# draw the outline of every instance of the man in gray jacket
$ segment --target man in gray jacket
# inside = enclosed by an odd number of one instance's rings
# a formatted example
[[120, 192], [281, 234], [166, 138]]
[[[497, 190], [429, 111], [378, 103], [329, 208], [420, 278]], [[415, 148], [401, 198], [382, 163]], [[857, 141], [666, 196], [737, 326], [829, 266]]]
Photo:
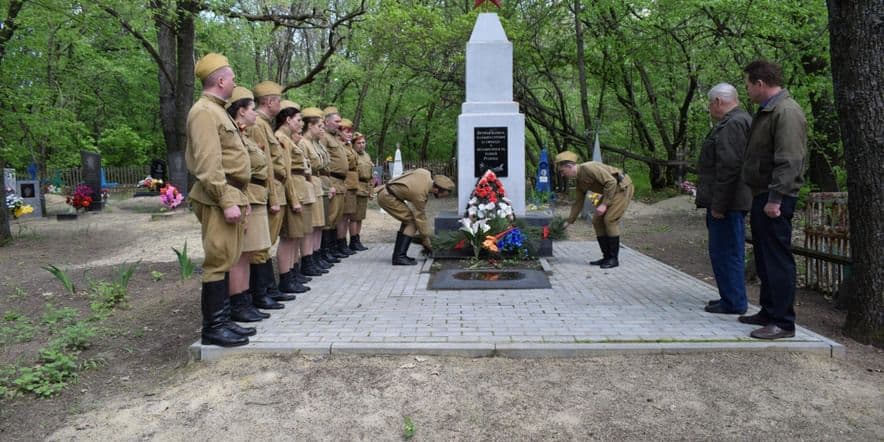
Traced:
[[795, 262], [791, 247], [792, 219], [799, 190], [802, 185], [807, 147], [806, 120], [802, 109], [783, 87], [783, 76], [781, 66], [765, 61], [755, 61], [744, 67], [745, 81], [750, 100], [760, 105], [751, 126], [742, 173], [743, 180], [749, 187], [753, 195], [750, 219], [757, 272], [761, 282], [760, 293], [761, 311], [755, 315], [739, 317], [740, 322], [764, 326], [751, 332], [751, 336], [760, 339], [775, 339], [793, 337], [795, 333], [795, 319], [794, 304], [796, 277]]
[[745, 314], [748, 305], [746, 294], [744, 276], [745, 239], [744, 224], [745, 215], [751, 206], [752, 197], [748, 187], [741, 181], [741, 171], [749, 131], [752, 120], [750, 115], [739, 107], [739, 99], [735, 87], [725, 82], [713, 87], [708, 94], [710, 115], [716, 123], [707, 136], [702, 146], [698, 163], [698, 183], [696, 197], [697, 208], [707, 208], [706, 221], [708, 233], [708, 251], [721, 300], [710, 301], [705, 308], [706, 312], [722, 314]]

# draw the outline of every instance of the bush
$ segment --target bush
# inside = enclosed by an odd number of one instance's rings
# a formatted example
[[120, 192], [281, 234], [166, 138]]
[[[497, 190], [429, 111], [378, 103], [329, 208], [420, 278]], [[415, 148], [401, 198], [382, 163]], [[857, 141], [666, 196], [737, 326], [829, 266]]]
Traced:
[[105, 129], [102, 133], [98, 141], [98, 147], [102, 155], [102, 162], [107, 165], [114, 166], [123, 166], [135, 164], [145, 164], [147, 161], [147, 154], [151, 147], [151, 142], [143, 138], [136, 132], [126, 125], [123, 125], [118, 127]]

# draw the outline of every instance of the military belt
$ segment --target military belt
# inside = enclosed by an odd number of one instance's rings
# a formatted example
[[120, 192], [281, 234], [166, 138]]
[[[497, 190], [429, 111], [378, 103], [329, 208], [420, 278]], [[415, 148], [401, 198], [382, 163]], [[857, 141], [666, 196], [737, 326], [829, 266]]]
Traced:
[[367, 183], [371, 181], [371, 178], [366, 178], [364, 179], [360, 178], [359, 181], [362, 182]]
[[318, 173], [321, 176], [329, 176], [329, 172], [328, 171], [323, 169], [324, 170], [319, 170]]
[[343, 180], [346, 179], [346, 174], [343, 174], [335, 172], [329, 172], [329, 175], [332, 177]]
[[235, 179], [230, 175], [225, 175], [225, 179], [228, 185], [230, 185], [236, 188], [241, 191], [246, 187], [245, 183], [241, 183]]
[[393, 192], [391, 187], [389, 183], [387, 183], [386, 185], [385, 183], [385, 188], [388, 194], [399, 200], [404, 201], [403, 199], [399, 197]]
[[250, 183], [255, 184], [261, 186], [266, 186], [266, 180], [253, 177], [250, 179]]
[[301, 169], [291, 169], [291, 173], [292, 175], [307, 176], [305, 170]]
[[274, 173], [274, 176], [277, 181], [283, 182], [286, 180], [286, 176], [284, 174], [280, 174]]

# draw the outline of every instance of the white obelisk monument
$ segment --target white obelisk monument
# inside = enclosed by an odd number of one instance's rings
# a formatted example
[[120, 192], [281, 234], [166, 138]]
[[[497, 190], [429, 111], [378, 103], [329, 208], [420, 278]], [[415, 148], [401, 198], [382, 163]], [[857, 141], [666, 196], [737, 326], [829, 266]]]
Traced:
[[458, 213], [462, 214], [477, 180], [488, 169], [493, 170], [502, 181], [517, 217], [525, 214], [526, 181], [525, 176], [525, 117], [519, 111], [518, 103], [513, 101], [513, 45], [508, 39], [496, 13], [481, 13], [478, 17], [466, 48], [466, 100], [462, 105], [462, 112], [458, 119]]

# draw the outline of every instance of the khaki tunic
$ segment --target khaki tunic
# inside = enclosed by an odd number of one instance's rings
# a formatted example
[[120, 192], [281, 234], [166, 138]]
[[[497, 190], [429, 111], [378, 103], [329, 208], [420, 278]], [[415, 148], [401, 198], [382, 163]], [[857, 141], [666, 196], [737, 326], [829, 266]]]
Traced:
[[288, 238], [299, 238], [312, 231], [312, 206], [316, 200], [313, 184], [308, 182], [306, 176], [310, 169], [305, 152], [300, 144], [294, 142], [290, 136], [290, 129], [282, 128], [275, 133], [285, 151], [287, 151], [290, 159], [290, 175], [289, 184], [286, 189], [288, 201], [299, 201], [301, 208], [300, 212], [296, 213], [289, 210], [286, 214], [285, 232]]
[[336, 188], [336, 196], [329, 199], [328, 219], [326, 219], [326, 228], [332, 228], [336, 226], [344, 212], [344, 199], [346, 192], [345, 178], [349, 168], [349, 163], [347, 157], [347, 149], [337, 137], [330, 133], [326, 133], [322, 141], [328, 153], [330, 159], [328, 167], [331, 185]]
[[247, 149], [236, 125], [224, 109], [224, 100], [204, 93], [194, 104], [188, 114], [186, 126], [187, 140], [185, 156], [188, 171], [197, 179], [188, 196], [195, 214], [201, 223], [201, 229], [205, 258], [202, 278], [203, 282], [221, 281], [242, 253], [244, 227], [242, 223], [230, 224], [225, 221], [223, 210], [238, 205], [244, 212], [249, 203], [246, 195], [241, 189], [250, 181], [250, 163]]
[[[247, 129], [247, 133], [269, 156], [273, 174], [269, 188], [269, 206], [281, 205], [281, 210], [276, 213], [268, 212], [269, 229], [271, 244], [276, 243], [282, 229], [287, 202], [285, 198], [285, 186], [289, 178], [287, 154], [282, 149], [272, 130], [271, 119], [259, 110], [256, 124]], [[256, 264], [267, 262], [270, 258], [268, 249], [252, 256], [251, 263]]]
[[[243, 252], [252, 252], [266, 249], [271, 246], [267, 206], [270, 185], [268, 181], [269, 170], [267, 154], [259, 148], [255, 142], [246, 136], [243, 136], [243, 140], [248, 150], [251, 168], [251, 182], [247, 185], [246, 192], [251, 208], [251, 212], [247, 217], [247, 228], [244, 235]], [[263, 186], [255, 181], [264, 181]]]
[[[382, 186], [378, 196], [378, 204], [393, 217], [406, 225], [413, 224], [426, 242], [432, 236], [426, 214], [426, 207], [433, 184], [431, 174], [428, 170], [420, 168], [406, 173], [389, 181], [386, 186]], [[410, 203], [410, 208], [405, 202]], [[388, 190], [392, 190], [392, 195]]]
[[363, 151], [363, 153], [357, 155], [357, 169], [359, 184], [358, 188], [356, 192], [357, 198], [356, 210], [352, 217], [353, 221], [361, 221], [365, 219], [367, 214], [367, 203], [372, 191], [371, 179], [372, 181], [373, 164], [370, 158], [370, 155]]
[[318, 148], [322, 146], [317, 142], [302, 138], [301, 143], [307, 153], [312, 174], [310, 180], [314, 187], [314, 192], [316, 196], [316, 201], [312, 209], [312, 214], [313, 220], [312, 224], [314, 228], [322, 228], [325, 224], [325, 208], [327, 199], [325, 196], [322, 179], [318, 174], [322, 167], [323, 161]]
[[[586, 192], [591, 191], [602, 195], [602, 203], [606, 204], [607, 208], [604, 216], [593, 216], [593, 226], [597, 236], [620, 236], [619, 221], [631, 201], [634, 192], [634, 188], [630, 178], [618, 168], [601, 163], [589, 161], [578, 165], [576, 179], [576, 198], [567, 221], [572, 224], [577, 218], [584, 205]], [[617, 176], [621, 178], [618, 183]]]

